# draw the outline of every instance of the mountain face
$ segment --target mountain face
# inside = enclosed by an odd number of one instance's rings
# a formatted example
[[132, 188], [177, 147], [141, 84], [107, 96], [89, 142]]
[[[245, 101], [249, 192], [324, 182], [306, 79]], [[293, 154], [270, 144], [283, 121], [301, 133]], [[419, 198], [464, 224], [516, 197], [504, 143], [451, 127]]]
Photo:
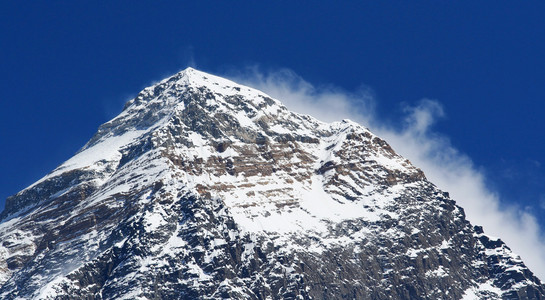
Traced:
[[259, 91], [189, 68], [144, 90], [128, 103], [120, 115], [101, 126], [92, 138], [75, 156], [29, 187], [8, 199], [0, 218], [0, 299], [416, 299], [545, 299], [545, 286], [501, 240], [489, 237], [466, 220], [463, 209], [426, 178], [423, 172], [399, 155], [384, 141], [362, 126], [347, 120], [330, 124], [289, 111], [278, 101]]

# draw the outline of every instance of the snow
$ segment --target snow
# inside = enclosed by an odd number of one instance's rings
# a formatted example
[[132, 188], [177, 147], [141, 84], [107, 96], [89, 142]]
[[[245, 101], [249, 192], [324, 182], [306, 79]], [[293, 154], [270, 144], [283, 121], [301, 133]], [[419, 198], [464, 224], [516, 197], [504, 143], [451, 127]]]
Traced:
[[448, 249], [452, 247], [452, 245], [450, 239], [447, 241], [448, 240], [443, 240], [443, 241], [440, 247], [438, 248], [441, 249]]
[[347, 219], [359, 218], [363, 218], [369, 221], [376, 221], [380, 219], [376, 213], [370, 213], [358, 202], [348, 202], [340, 203], [332, 199], [330, 194], [326, 193], [323, 188], [321, 180], [318, 175], [314, 175], [311, 180], [312, 184], [308, 190], [303, 195], [301, 203], [301, 207], [312, 215], [320, 219], [326, 219], [337, 223]]
[[141, 296], [140, 296], [143, 292], [140, 288], [136, 287], [134, 287], [129, 291], [128, 291], [125, 293], [119, 298], [117, 299], [124, 300], [122, 299], [139, 300], [147, 300], [148, 298]]
[[146, 224], [145, 230], [149, 232], [154, 231], [160, 227], [162, 225], [167, 224], [161, 215], [162, 214], [156, 213], [149, 213], [145, 215]]
[[210, 89], [215, 93], [230, 96], [239, 95], [251, 100], [254, 104], [258, 105], [262, 103], [262, 98], [269, 96], [258, 90], [240, 85], [227, 79], [206, 73], [190, 68], [188, 68], [179, 73], [182, 77], [179, 82], [181, 84], [188, 84], [196, 86], [205, 86]]
[[[111, 121], [130, 120], [153, 104], [159, 108], [154, 113], [160, 117], [157, 122], [144, 129], [129, 129], [118, 135], [106, 134], [27, 189], [31, 189], [41, 182], [74, 170], [94, 171], [97, 175], [91, 181], [98, 189], [76, 205], [69, 214], [51, 222], [48, 226], [60, 226], [73, 218], [84, 216], [96, 206], [101, 205], [121, 209], [126, 205], [134, 205], [145, 208], [130, 217], [127, 222], [142, 221], [146, 232], [158, 232], [172, 221], [167, 205], [152, 201], [157, 190], [151, 185], [162, 181], [161, 192], [176, 201], [184, 193], [199, 195], [197, 187], [202, 186], [211, 194], [207, 204], [222, 203], [227, 207], [216, 214], [233, 217], [238, 229], [223, 230], [231, 241], [250, 236], [243, 245], [242, 256], [248, 259], [255, 255], [258, 237], [272, 240], [287, 253], [297, 250], [318, 253], [333, 247], [351, 247], [371, 236], [378, 234], [393, 240], [404, 238], [405, 233], [394, 226], [378, 233], [371, 226], [354, 229], [344, 235], [331, 234], [331, 228], [347, 220], [365, 221], [371, 224], [388, 218], [399, 219], [402, 212], [392, 209], [397, 197], [416, 187], [420, 183], [400, 184], [378, 187], [372, 176], [383, 177], [387, 171], [413, 172], [414, 168], [404, 159], [378, 147], [348, 158], [340, 157], [339, 150], [352, 150], [353, 143], [346, 137], [352, 133], [361, 134], [371, 141], [376, 137], [365, 128], [349, 120], [329, 124], [321, 123], [309, 117], [290, 113], [276, 99], [272, 105], [265, 105], [265, 98], [270, 98], [261, 92], [212, 75], [189, 68], [157, 84], [165, 86], [164, 95], [156, 95], [145, 102], [141, 96], [131, 101], [129, 107]], [[155, 147], [120, 165], [123, 150], [148, 137], [161, 141], [173, 126], [172, 117], [181, 115], [186, 106], [175, 96], [189, 89], [197, 89], [204, 86], [217, 97], [203, 102], [211, 115], [220, 112], [228, 114], [250, 133], [264, 135], [271, 141], [266, 147], [286, 146], [275, 144], [274, 134], [290, 134], [320, 139], [320, 143], [293, 142], [288, 146], [306, 155], [286, 152], [286, 157], [273, 163], [260, 158], [261, 152], [252, 152], [256, 147], [231, 137], [220, 141], [182, 126], [173, 131], [182, 135], [183, 145]], [[33, 279], [43, 284], [37, 299], [56, 296], [56, 286], [64, 282], [66, 273], [79, 267], [96, 256], [109, 232], [93, 230], [70, 240], [55, 245], [73, 260], [61, 270], [49, 270], [51, 276], [38, 275]], [[181, 234], [185, 225], [178, 222], [174, 231], [150, 248], [152, 255], [139, 258], [137, 270], [119, 282], [125, 284], [151, 270], [168, 264], [167, 258], [174, 258], [189, 251], [187, 242]], [[0, 224], [1, 241], [17, 243], [20, 247], [14, 252], [0, 244], [0, 270], [5, 269], [5, 260], [15, 255], [33, 255], [40, 237], [20, 229], [23, 217], [16, 216]], [[274, 173], [240, 172], [235, 175], [228, 174], [222, 165], [210, 167], [217, 158], [247, 161], [249, 169], [255, 164], [276, 164]], [[205, 230], [197, 233], [201, 237], [209, 238], [208, 250], [200, 246], [190, 250], [204, 252], [204, 262], [211, 262], [222, 254], [228, 242]], [[482, 293], [503, 294], [490, 281], [466, 290], [463, 299], [478, 299]], [[191, 282], [196, 285], [214, 279], [194, 261], [188, 260], [183, 263], [195, 277]], [[423, 248], [410, 248], [405, 254], [412, 259], [429, 252], [448, 249], [453, 246], [450, 240], [443, 240], [441, 244]], [[198, 171], [181, 167], [169, 160], [168, 155], [177, 156], [185, 162], [199, 162], [203, 170]], [[350, 163], [362, 167], [339, 171], [333, 168], [321, 175], [317, 172], [327, 161], [342, 167]], [[143, 290], [135, 286], [124, 293], [119, 299], [142, 299]], [[507, 256], [517, 261], [517, 257], [506, 248], [485, 249], [484, 254]], [[450, 270], [441, 266], [425, 273], [429, 277], [447, 277]], [[294, 237], [312, 237], [304, 248], [290, 239]], [[52, 194], [49, 199], [55, 199], [75, 187], [71, 185]], [[219, 142], [229, 142], [230, 146], [220, 153], [213, 147]], [[262, 116], [269, 124], [268, 132], [264, 132], [257, 124]], [[114, 243], [113, 247], [122, 248], [129, 239], [125, 237]], [[523, 267], [509, 264], [507, 271], [523, 272]], [[69, 248], [77, 243], [84, 244], [87, 250], [79, 256], [80, 248]], [[11, 273], [0, 272], [0, 283], [7, 281]], [[248, 112], [237, 107], [237, 99], [244, 102]], [[144, 89], [143, 94], [153, 95], [154, 87]], [[42, 213], [55, 208], [43, 206], [37, 213]], [[288, 273], [295, 272], [292, 267], [280, 266]], [[411, 227], [411, 234], [418, 234], [421, 230]], [[327, 184], [332, 178], [341, 184]], [[353, 252], [363, 251], [357, 245]], [[227, 279], [221, 285], [231, 285]], [[243, 290], [232, 285], [232, 290]], [[127, 204], [125, 199], [137, 202]], [[228, 102], [226, 97], [235, 97]], [[254, 177], [247, 174], [259, 173]], [[185, 146], [188, 140], [191, 146]]]
[[60, 295], [59, 294], [55, 288], [55, 287], [66, 281], [68, 281], [63, 277], [56, 277], [43, 286], [38, 292], [38, 293], [35, 297], [35, 299], [53, 299]]
[[373, 160], [378, 164], [387, 168], [386, 169], [403, 171], [407, 169], [405, 165], [402, 164], [403, 160], [392, 159], [385, 156], [381, 153], [380, 155], [371, 156], [367, 159], [373, 161]]
[[[302, 182], [292, 179], [288, 184], [281, 173], [260, 179], [263, 183], [256, 182], [249, 185], [246, 178], [236, 178], [232, 176], [217, 177], [213, 176], [194, 178], [187, 181], [205, 183], [212, 185], [222, 183], [232, 185], [234, 188], [227, 192], [218, 192], [216, 196], [223, 200], [230, 209], [236, 222], [247, 232], [269, 232], [284, 233], [306, 231], [320, 232], [324, 233], [328, 231], [328, 224], [350, 219], [359, 218], [373, 222], [378, 221], [384, 215], [396, 216], [390, 212], [380, 209], [393, 201], [398, 194], [400, 187], [396, 186], [392, 187], [388, 195], [372, 195], [372, 190], [356, 187], [360, 192], [370, 196], [360, 197], [359, 201], [340, 201], [334, 198], [324, 190], [323, 182], [321, 175], [313, 175], [308, 181]], [[312, 150], [320, 153], [318, 157], [331, 157], [331, 153], [323, 150], [328, 144], [324, 143], [318, 148]], [[379, 209], [372, 211], [368, 210], [363, 204], [374, 201]], [[356, 186], [352, 179], [346, 176], [339, 176], [344, 179]]]
[[438, 266], [440, 267], [434, 270], [430, 270], [425, 273], [426, 276], [429, 277], [447, 277], [448, 275], [448, 274], [445, 270], [443, 266]]
[[116, 162], [120, 160], [122, 156], [120, 150], [136, 140], [146, 132], [146, 130], [135, 130], [126, 132], [122, 135], [117, 136], [113, 136], [106, 138], [99, 143], [78, 153], [58, 167], [52, 172], [25, 189], [25, 190], [29, 189], [46, 180], [77, 169], [82, 169], [89, 170], [93, 169], [97, 171], [103, 171], [105, 165], [109, 162]]
[[216, 151], [212, 149], [212, 148], [204, 138], [199, 134], [195, 132], [190, 132], [189, 137], [190, 141], [193, 143], [194, 147], [190, 148], [188, 152], [192, 158], [201, 158], [205, 160], [206, 160], [212, 156]]
[[[492, 281], [488, 281], [480, 284], [478, 286], [469, 288], [465, 291], [462, 297], [462, 300], [470, 300], [481, 299], [483, 298], [483, 294], [487, 295], [486, 299], [500, 299], [503, 294], [503, 292], [501, 289], [494, 286]], [[491, 297], [490, 293], [491, 294], [496, 297]]]
[[253, 121], [247, 116], [245, 112], [240, 111], [238, 112], [237, 112], [235, 116], [240, 125], [241, 126], [243, 127], [256, 129], [257, 127]]
[[193, 262], [190, 262], [186, 265], [189, 269], [189, 273], [192, 273], [198, 276], [199, 280], [200, 281], [204, 281], [211, 280], [212, 278], [212, 277], [204, 272], [197, 264]]

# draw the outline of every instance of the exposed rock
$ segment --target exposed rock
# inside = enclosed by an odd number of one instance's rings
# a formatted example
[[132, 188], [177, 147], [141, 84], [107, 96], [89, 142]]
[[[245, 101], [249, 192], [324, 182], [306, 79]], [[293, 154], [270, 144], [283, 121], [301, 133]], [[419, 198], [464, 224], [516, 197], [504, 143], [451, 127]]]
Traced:
[[468, 223], [462, 208], [426, 179], [424, 173], [395, 152], [386, 142], [358, 124], [348, 121], [327, 124], [289, 111], [279, 102], [256, 90], [189, 68], [144, 90], [128, 103], [120, 115], [102, 126], [78, 154], [30, 187], [9, 198], [0, 219], [0, 299], [355, 299], [544, 299], [544, 285], [501, 240], [488, 237], [481, 228]]

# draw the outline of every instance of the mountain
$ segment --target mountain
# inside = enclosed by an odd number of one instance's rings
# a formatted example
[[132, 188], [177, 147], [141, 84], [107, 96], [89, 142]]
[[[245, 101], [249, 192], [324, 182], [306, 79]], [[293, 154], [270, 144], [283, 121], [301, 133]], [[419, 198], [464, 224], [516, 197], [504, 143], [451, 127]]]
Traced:
[[102, 125], [88, 143], [74, 156], [34, 184], [7, 199], [5, 209], [0, 215], [0, 299], [419, 299], [545, 299], [545, 286], [500, 239], [490, 237], [466, 220], [463, 209], [426, 178], [422, 171], [400, 156], [383, 140], [364, 127], [348, 120], [329, 124], [290, 111], [278, 101], [257, 90], [189, 68], [139, 92], [116, 118]]

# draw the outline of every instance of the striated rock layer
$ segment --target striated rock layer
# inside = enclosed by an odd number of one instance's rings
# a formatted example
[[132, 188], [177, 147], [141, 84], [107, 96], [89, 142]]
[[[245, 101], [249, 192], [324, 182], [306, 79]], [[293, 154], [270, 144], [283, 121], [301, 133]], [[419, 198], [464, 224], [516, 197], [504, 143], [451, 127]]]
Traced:
[[128, 102], [120, 115], [101, 126], [93, 138], [73, 157], [31, 186], [8, 199], [0, 218], [0, 299], [419, 299], [545, 299], [545, 287], [501, 240], [489, 237], [466, 220], [463, 209], [424, 177], [423, 172], [395, 152], [386, 142], [358, 124], [348, 121], [326, 124], [307, 116], [290, 112], [278, 101], [259, 91], [189, 68], [144, 90], [134, 99]]

